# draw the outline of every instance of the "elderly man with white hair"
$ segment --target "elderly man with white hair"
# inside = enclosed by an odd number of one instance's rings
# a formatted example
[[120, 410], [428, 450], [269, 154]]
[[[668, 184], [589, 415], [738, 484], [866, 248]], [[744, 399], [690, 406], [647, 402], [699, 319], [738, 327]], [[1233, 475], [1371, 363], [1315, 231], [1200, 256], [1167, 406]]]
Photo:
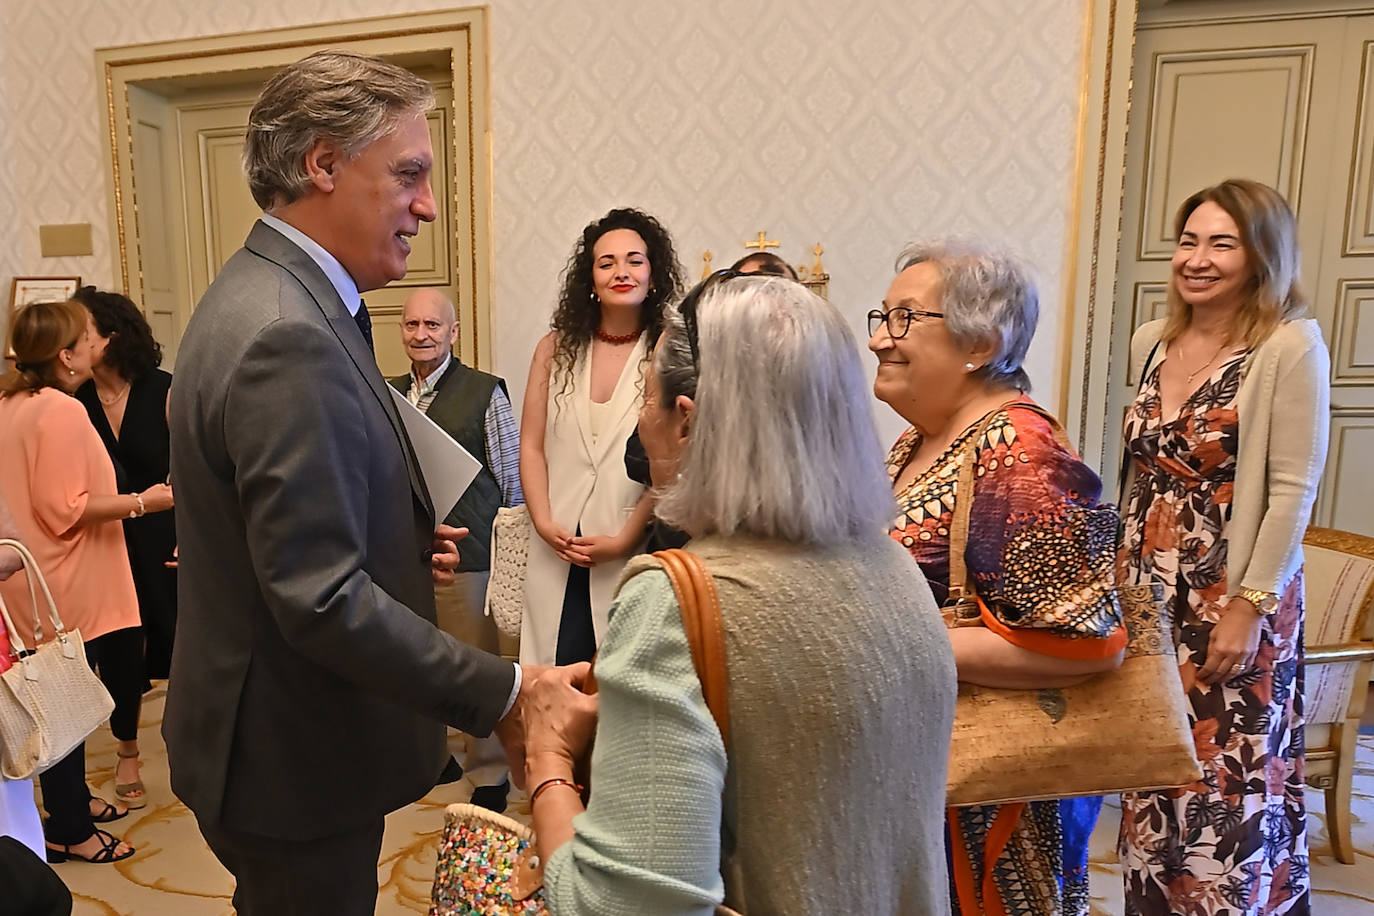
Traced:
[[[490, 571], [490, 548], [493, 523], [498, 509], [524, 503], [519, 476], [519, 432], [504, 379], [464, 365], [453, 352], [459, 329], [454, 304], [437, 288], [418, 288], [404, 302], [401, 324], [402, 341], [412, 366], [407, 374], [387, 380], [482, 464], [477, 476], [445, 519], [450, 526], [467, 529], [453, 583], [435, 585], [437, 625], [461, 641], [492, 653], [500, 653], [499, 635], [491, 618], [483, 612]], [[454, 782], [466, 774], [475, 786], [471, 802], [498, 812], [505, 810], [509, 786], [505, 756], [498, 739], [466, 737], [463, 765], [451, 756], [439, 783]]]

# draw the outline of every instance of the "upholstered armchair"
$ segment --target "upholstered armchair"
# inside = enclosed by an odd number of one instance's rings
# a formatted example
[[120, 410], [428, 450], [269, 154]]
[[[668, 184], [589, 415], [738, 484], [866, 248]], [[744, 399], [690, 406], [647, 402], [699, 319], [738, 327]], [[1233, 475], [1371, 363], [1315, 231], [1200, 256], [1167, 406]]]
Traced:
[[1344, 864], [1354, 864], [1354, 852], [1351, 837], [1351, 795], [1354, 758], [1360, 721], [1365, 709], [1374, 657], [1374, 614], [1374, 538], [1315, 526], [1309, 527], [1304, 539], [1306, 602], [1306, 665], [1305, 670], [1306, 784], [1325, 792], [1328, 831], [1335, 857]]

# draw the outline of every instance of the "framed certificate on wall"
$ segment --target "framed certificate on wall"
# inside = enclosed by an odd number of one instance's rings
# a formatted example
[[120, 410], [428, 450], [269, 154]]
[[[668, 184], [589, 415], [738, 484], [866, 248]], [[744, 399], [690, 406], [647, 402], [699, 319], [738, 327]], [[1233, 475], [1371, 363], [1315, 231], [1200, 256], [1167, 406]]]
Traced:
[[[63, 301], [70, 298], [80, 286], [80, 276], [66, 277], [15, 277], [12, 282], [11, 297], [7, 328], [12, 328], [15, 315], [22, 307], [35, 302], [54, 301]], [[15, 354], [8, 340], [8, 331], [6, 337], [6, 358], [13, 358]]]

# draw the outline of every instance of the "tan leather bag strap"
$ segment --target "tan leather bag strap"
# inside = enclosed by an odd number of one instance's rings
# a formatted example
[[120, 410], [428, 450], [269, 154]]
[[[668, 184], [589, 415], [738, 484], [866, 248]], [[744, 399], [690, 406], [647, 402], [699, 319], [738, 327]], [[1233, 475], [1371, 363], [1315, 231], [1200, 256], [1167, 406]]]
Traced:
[[728, 695], [728, 669], [719, 600], [714, 581], [697, 555], [681, 549], [670, 549], [653, 553], [668, 575], [678, 602], [695, 669], [702, 686], [707, 705], [719, 729], [727, 752], [730, 746], [730, 721]]
[[1033, 403], [1014, 399], [999, 406], [982, 418], [975, 433], [966, 445], [957, 482], [955, 504], [950, 529], [949, 552], [949, 595], [947, 606], [968, 602], [970, 610], [976, 605], [976, 588], [966, 569], [965, 556], [974, 492], [978, 450], [999, 413], [1013, 407], [1029, 410], [1045, 418], [1052, 428], [1056, 441], [1071, 454], [1076, 456], [1077, 452], [1057, 419], [1045, 409]]

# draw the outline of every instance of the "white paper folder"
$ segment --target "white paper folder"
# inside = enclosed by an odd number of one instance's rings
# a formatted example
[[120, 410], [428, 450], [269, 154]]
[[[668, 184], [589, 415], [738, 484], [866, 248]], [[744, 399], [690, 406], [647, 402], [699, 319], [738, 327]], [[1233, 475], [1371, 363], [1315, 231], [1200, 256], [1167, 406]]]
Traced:
[[411, 403], [406, 396], [388, 385], [420, 465], [438, 521], [443, 521], [481, 469], [481, 463], [468, 452], [439, 426]]

